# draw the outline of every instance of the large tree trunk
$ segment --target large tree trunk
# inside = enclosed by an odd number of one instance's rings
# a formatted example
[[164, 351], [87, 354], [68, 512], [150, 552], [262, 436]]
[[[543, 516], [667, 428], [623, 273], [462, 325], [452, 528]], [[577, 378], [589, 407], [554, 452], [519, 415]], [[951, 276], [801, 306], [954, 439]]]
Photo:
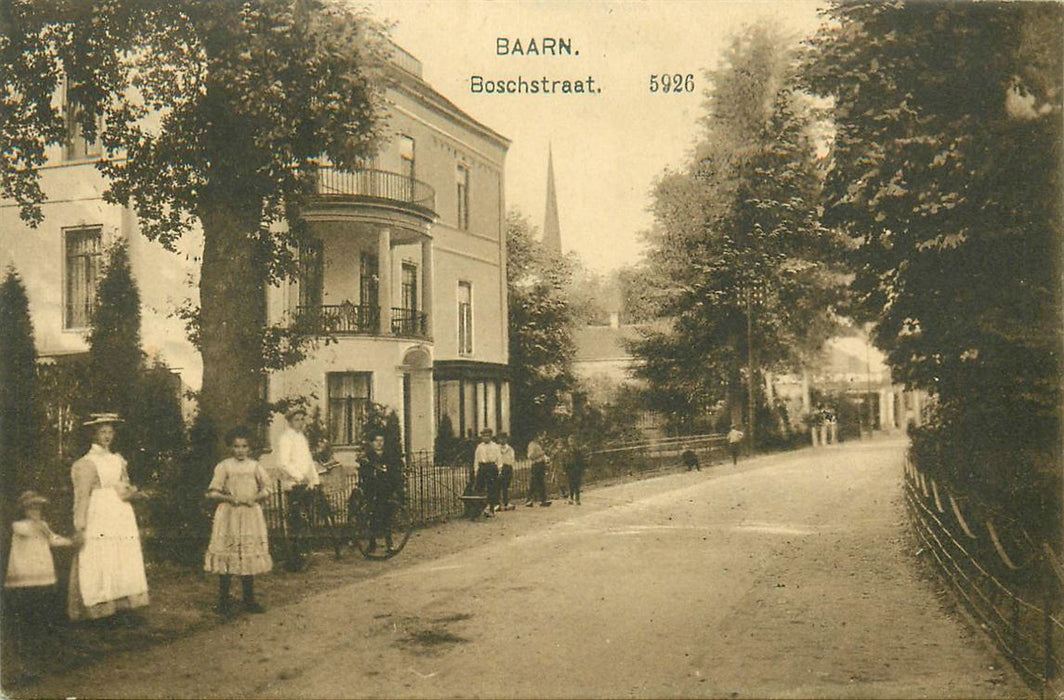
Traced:
[[200, 408], [218, 437], [236, 425], [251, 425], [259, 414], [260, 394], [263, 379], [261, 338], [265, 320], [265, 278], [252, 236], [260, 220], [259, 203], [241, 200], [227, 192], [211, 198], [200, 214], [204, 230], [204, 252], [201, 266], [200, 297], [201, 347], [204, 369]]

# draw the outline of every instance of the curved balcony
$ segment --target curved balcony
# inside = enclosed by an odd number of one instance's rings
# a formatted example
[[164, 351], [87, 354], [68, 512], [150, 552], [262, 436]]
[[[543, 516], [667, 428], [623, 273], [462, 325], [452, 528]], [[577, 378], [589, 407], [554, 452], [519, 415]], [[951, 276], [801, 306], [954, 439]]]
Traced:
[[[300, 322], [307, 324], [313, 331], [323, 335], [382, 335], [381, 330], [380, 308], [375, 305], [358, 305], [348, 302], [342, 304], [311, 306], [298, 306], [297, 311]], [[415, 309], [391, 308], [391, 334], [398, 337], [428, 339], [428, 324], [427, 313]]]
[[322, 165], [317, 168], [316, 194], [320, 203], [358, 203], [399, 209], [416, 214], [431, 221], [435, 218], [435, 191], [429, 184], [400, 173], [375, 169], [359, 169], [352, 171], [344, 171], [330, 165]]

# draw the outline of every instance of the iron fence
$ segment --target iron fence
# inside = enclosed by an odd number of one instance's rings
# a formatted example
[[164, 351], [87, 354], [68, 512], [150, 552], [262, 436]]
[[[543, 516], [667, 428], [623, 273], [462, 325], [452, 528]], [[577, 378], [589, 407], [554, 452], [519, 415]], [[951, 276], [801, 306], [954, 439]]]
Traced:
[[[628, 475], [643, 475], [675, 469], [685, 469], [681, 459], [684, 451], [691, 450], [697, 457], [701, 466], [724, 460], [726, 453], [725, 435], [700, 435], [683, 438], [667, 438], [650, 442], [622, 444], [592, 452], [584, 478], [585, 484]], [[421, 525], [463, 516], [465, 505], [461, 498], [474, 476], [471, 465], [436, 463], [430, 450], [408, 454], [404, 470], [405, 496], [415, 523]], [[279, 542], [287, 536], [286, 503], [282, 486], [279, 481], [264, 508], [271, 537]], [[335, 514], [345, 518], [347, 497], [358, 484], [357, 476], [347, 476], [322, 487], [325, 497]], [[515, 465], [509, 491], [509, 499], [512, 504], [521, 505], [528, 499], [532, 464], [526, 459], [518, 459]], [[564, 467], [565, 455], [557, 455], [547, 471], [548, 497], [557, 498], [566, 486]], [[311, 512], [312, 525], [321, 527], [325, 524], [321, 513]]]
[[904, 493], [913, 528], [921, 544], [960, 602], [977, 620], [982, 628], [1030, 684], [1041, 685], [1043, 696], [1059, 676], [1064, 629], [1059, 610], [1059, 597], [1062, 580], [1051, 548], [1007, 551], [1003, 542], [1016, 543], [1004, 537], [991, 518], [975, 519], [971, 510], [965, 518], [963, 501], [906, 459]]

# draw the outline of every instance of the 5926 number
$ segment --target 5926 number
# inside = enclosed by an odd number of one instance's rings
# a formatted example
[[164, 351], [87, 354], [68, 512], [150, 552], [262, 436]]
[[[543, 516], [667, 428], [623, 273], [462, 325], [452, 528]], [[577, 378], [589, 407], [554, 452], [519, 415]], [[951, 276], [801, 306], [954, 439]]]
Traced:
[[693, 74], [677, 74], [660, 74], [662, 75], [651, 74], [649, 82], [649, 91], [652, 93], [690, 93], [695, 91], [695, 80]]

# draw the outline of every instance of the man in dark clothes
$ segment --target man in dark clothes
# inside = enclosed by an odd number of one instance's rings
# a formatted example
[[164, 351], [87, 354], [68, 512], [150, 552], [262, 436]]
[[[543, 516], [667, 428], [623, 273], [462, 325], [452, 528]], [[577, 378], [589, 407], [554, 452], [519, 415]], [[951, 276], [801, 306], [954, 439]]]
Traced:
[[569, 503], [582, 504], [580, 499], [582, 479], [588, 463], [588, 453], [577, 442], [575, 437], [571, 436], [568, 440], [569, 450], [569, 458], [566, 465], [566, 469], [569, 485]]

